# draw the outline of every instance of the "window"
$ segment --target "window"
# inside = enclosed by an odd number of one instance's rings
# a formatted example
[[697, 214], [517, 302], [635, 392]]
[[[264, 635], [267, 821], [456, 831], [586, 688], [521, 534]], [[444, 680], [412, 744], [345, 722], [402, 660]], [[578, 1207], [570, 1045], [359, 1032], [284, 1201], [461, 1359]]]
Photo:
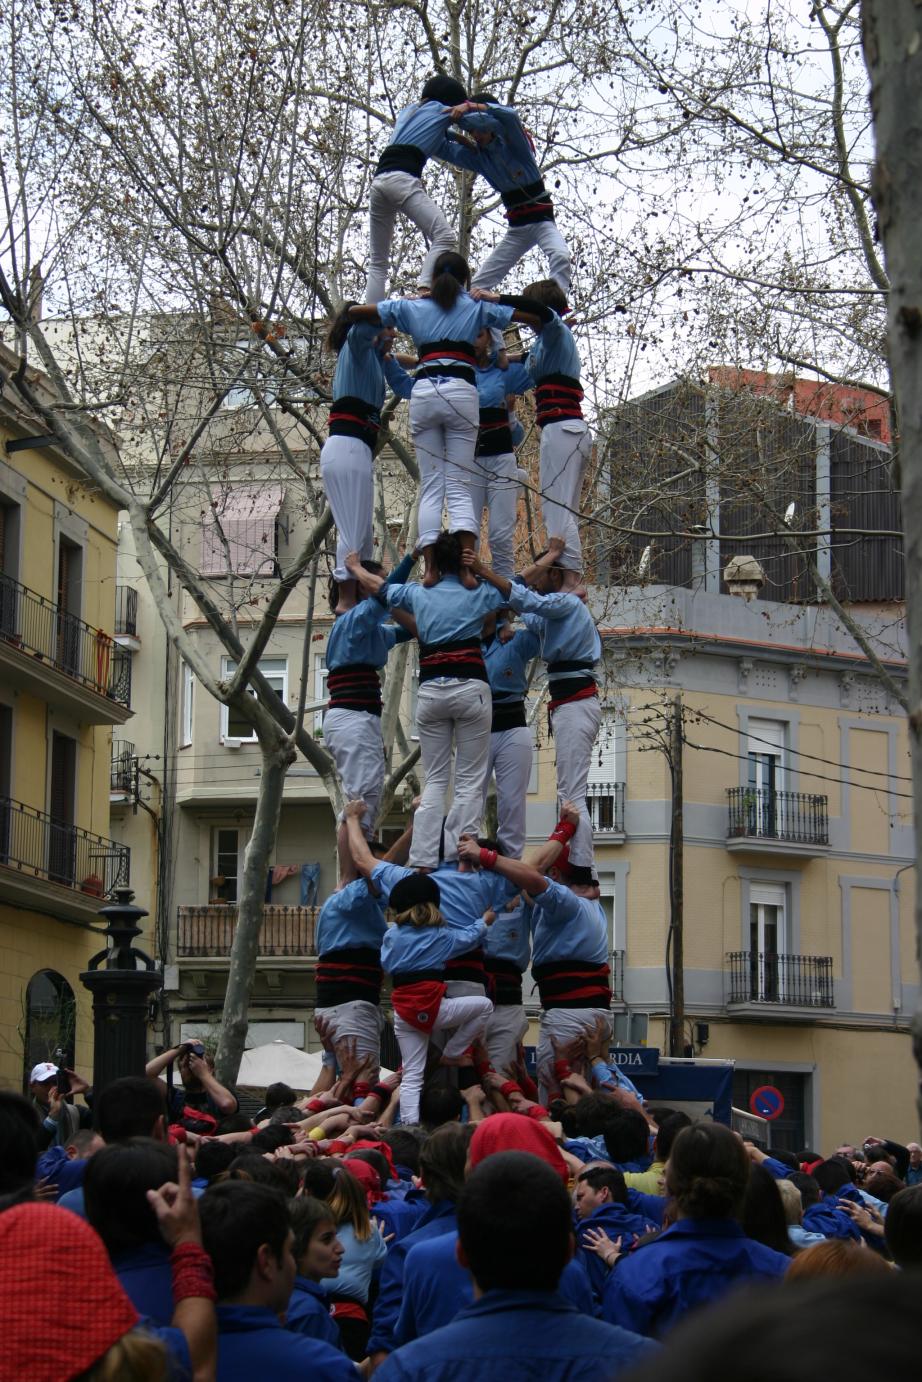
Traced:
[[[221, 733], [222, 741], [229, 740], [236, 742], [255, 742], [257, 737], [249, 721], [238, 711], [224, 704], [221, 708]], [[258, 668], [284, 705], [288, 703], [288, 688], [287, 658], [262, 658], [258, 664]], [[237, 668], [237, 661], [229, 659], [223, 659], [223, 679], [229, 679]], [[249, 694], [255, 698], [256, 694], [252, 688], [247, 688]]]
[[210, 878], [209, 903], [237, 903], [243, 863], [243, 845], [242, 832], [237, 828], [218, 827], [212, 831], [212, 873]]
[[782, 958], [787, 952], [786, 930], [787, 896], [783, 885], [752, 882], [750, 887], [749, 946], [750, 980], [750, 998], [756, 1001], [778, 1001], [784, 997], [784, 978]]
[[[327, 678], [328, 672], [324, 654], [317, 654], [314, 660], [314, 684], [313, 691], [315, 703], [327, 699]], [[319, 710], [314, 713], [313, 722], [313, 732], [315, 736], [322, 735], [323, 725], [323, 710]]]
[[83, 552], [78, 545], [62, 537], [59, 542], [57, 592], [57, 640], [56, 659], [59, 665], [72, 673], [78, 673], [82, 667], [82, 646], [83, 627], [80, 618], [82, 602]]
[[49, 879], [72, 886], [75, 881], [76, 855], [75, 812], [76, 780], [76, 740], [54, 731], [52, 737], [49, 792]]
[[748, 793], [747, 797], [748, 815], [747, 827], [750, 835], [773, 837], [778, 834], [779, 812], [784, 800], [778, 796], [784, 788], [784, 761], [786, 726], [783, 722], [751, 717], [748, 722]]
[[622, 834], [624, 829], [624, 790], [620, 727], [611, 715], [604, 715], [591, 760], [587, 789], [587, 806], [595, 834]]
[[17, 590], [15, 584], [18, 574], [20, 507], [16, 504], [0, 500], [0, 635], [13, 636], [18, 632]]
[[181, 665], [181, 707], [180, 740], [179, 747], [183, 748], [191, 745], [193, 734], [194, 692], [195, 680], [190, 666], [183, 661]]
[[28, 985], [26, 995], [26, 1027], [24, 1047], [24, 1088], [34, 1064], [46, 1061], [73, 1067], [75, 1046], [76, 1000], [70, 984], [56, 971], [42, 970], [34, 974]]
[[203, 575], [222, 576], [229, 574], [273, 575], [277, 566], [279, 516], [285, 491], [280, 485], [248, 484], [217, 496], [201, 516], [201, 571]]

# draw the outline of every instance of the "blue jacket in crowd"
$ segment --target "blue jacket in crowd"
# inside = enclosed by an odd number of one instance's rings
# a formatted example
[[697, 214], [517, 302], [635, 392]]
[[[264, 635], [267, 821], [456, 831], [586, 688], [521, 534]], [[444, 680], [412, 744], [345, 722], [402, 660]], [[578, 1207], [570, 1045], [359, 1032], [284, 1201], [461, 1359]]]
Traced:
[[609, 1202], [599, 1206], [583, 1219], [576, 1219], [574, 1229], [580, 1258], [583, 1262], [595, 1297], [601, 1300], [610, 1270], [601, 1257], [586, 1246], [588, 1232], [602, 1230], [613, 1240], [621, 1237], [621, 1250], [626, 1253], [642, 1235], [658, 1225], [631, 1211], [629, 1206]]
[[394, 1244], [401, 1241], [416, 1229], [425, 1213], [429, 1203], [422, 1191], [414, 1190], [405, 1196], [393, 1195], [389, 1186], [387, 1200], [377, 1202], [374, 1206], [374, 1217], [381, 1222], [385, 1238], [394, 1235], [389, 1244], [389, 1251], [393, 1251]]
[[236, 1305], [217, 1305], [218, 1341], [217, 1382], [252, 1382], [255, 1377], [269, 1377], [275, 1382], [336, 1382], [356, 1382], [356, 1368], [345, 1355], [326, 1343], [291, 1332], [280, 1325], [277, 1315], [267, 1308]]
[[153, 1242], [114, 1256], [112, 1266], [125, 1291], [140, 1314], [163, 1326], [170, 1326], [174, 1308], [172, 1288], [172, 1270], [170, 1260], [170, 1249], [162, 1242]]
[[457, 1227], [455, 1205], [451, 1201], [443, 1200], [429, 1206], [416, 1228], [402, 1240], [391, 1245], [381, 1271], [378, 1293], [373, 1309], [372, 1327], [367, 1347], [368, 1355], [381, 1351], [392, 1352], [395, 1347], [395, 1330], [401, 1308], [405, 1263], [408, 1253], [416, 1244], [455, 1231]]
[[[448, 1324], [473, 1301], [473, 1287], [470, 1275], [457, 1260], [456, 1249], [458, 1234], [454, 1231], [438, 1238], [418, 1244], [408, 1254], [404, 1269], [403, 1300], [395, 1331], [396, 1347], [401, 1347]], [[595, 1309], [589, 1277], [581, 1260], [575, 1258], [565, 1266], [558, 1289], [565, 1301], [583, 1314], [594, 1315]]]
[[565, 1382], [605, 1382], [636, 1362], [652, 1347], [649, 1341], [579, 1313], [556, 1292], [492, 1290], [463, 1310], [452, 1323], [404, 1347], [390, 1357], [375, 1376], [383, 1382], [469, 1382], [475, 1375], [479, 1382]]
[[340, 1330], [330, 1312], [331, 1308], [328, 1296], [318, 1283], [298, 1275], [295, 1280], [285, 1319], [285, 1329], [300, 1335], [320, 1340], [338, 1349], [342, 1348]]
[[662, 1336], [692, 1309], [718, 1299], [746, 1280], [780, 1278], [790, 1265], [790, 1258], [746, 1237], [739, 1223], [732, 1219], [683, 1219], [637, 1249], [615, 1267], [606, 1284], [602, 1304], [602, 1318], [649, 1336]]

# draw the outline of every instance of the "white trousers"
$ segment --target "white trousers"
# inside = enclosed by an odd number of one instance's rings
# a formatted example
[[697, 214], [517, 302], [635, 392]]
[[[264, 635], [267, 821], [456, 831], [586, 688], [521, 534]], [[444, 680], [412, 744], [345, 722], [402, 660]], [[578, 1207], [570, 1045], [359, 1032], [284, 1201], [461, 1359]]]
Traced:
[[552, 1041], [565, 1044], [580, 1036], [590, 1034], [600, 1018], [605, 1020], [610, 1035], [613, 1029], [610, 1009], [573, 1009], [553, 1008], [542, 1012], [536, 1053], [537, 1082], [547, 1091], [556, 1093], [558, 1083], [554, 1074], [555, 1054]]
[[375, 823], [382, 795], [385, 771], [385, 759], [380, 718], [367, 712], [334, 707], [325, 712], [323, 720], [324, 742], [331, 754], [341, 779], [346, 800], [364, 800], [367, 808], [362, 818], [362, 829], [367, 839], [373, 838]]
[[384, 1023], [383, 1015], [379, 1006], [364, 1000], [354, 1000], [327, 1008], [315, 1009], [315, 1019], [323, 1019], [329, 1026], [329, 1038], [332, 1045], [344, 1038], [354, 1038], [356, 1043], [356, 1054], [360, 1060], [364, 1057], [373, 1057], [376, 1070], [380, 1065], [380, 1039]]
[[571, 255], [565, 240], [554, 222], [542, 222], [534, 225], [510, 226], [502, 239], [476, 273], [471, 286], [488, 289], [497, 286], [530, 249], [537, 247], [542, 250], [548, 261], [549, 276], [557, 282], [565, 295], [569, 295], [571, 280]]
[[562, 537], [567, 545], [559, 562], [565, 568], [579, 571], [582, 567], [582, 553], [577, 516], [583, 479], [590, 458], [593, 442], [592, 434], [584, 419], [568, 419], [548, 424], [542, 428], [540, 448], [540, 487], [542, 498], [542, 512], [548, 537]]
[[601, 708], [598, 695], [559, 706], [552, 712], [551, 721], [555, 747], [558, 807], [568, 799], [579, 809], [580, 817], [575, 833], [570, 842], [570, 862], [575, 865], [591, 866], [593, 862], [593, 829], [586, 802], [586, 791], [592, 756], [601, 718]]
[[514, 574], [514, 537], [518, 496], [520, 487], [516, 459], [512, 452], [498, 455], [476, 457], [474, 461], [474, 475], [469, 487], [475, 522], [474, 533], [480, 535], [483, 507], [488, 506], [488, 533], [492, 568], [502, 577], [511, 580]]
[[503, 1073], [511, 1072], [515, 1063], [518, 1047], [528, 1030], [528, 1022], [523, 1005], [502, 1005], [494, 1008], [487, 1022], [484, 1043], [494, 1070]]
[[[488, 684], [477, 680], [440, 678], [422, 683], [417, 698], [417, 727], [425, 782], [421, 802], [415, 816], [409, 866], [434, 868], [438, 865], [440, 836], [444, 822], [444, 856], [446, 863], [456, 860], [458, 835], [465, 833], [477, 834], [482, 810], [484, 776], [489, 749], [492, 700]], [[445, 815], [446, 801], [452, 776], [452, 748], [455, 756], [450, 810]]]
[[[416, 1124], [419, 1120], [419, 1102], [423, 1085], [430, 1033], [419, 1031], [394, 1013], [394, 1027], [401, 1053], [402, 1075], [400, 1090], [400, 1121], [405, 1124]], [[493, 1005], [487, 997], [471, 997], [451, 998], [445, 997], [442, 1002], [430, 1034], [435, 1034], [449, 1027], [454, 1029], [442, 1052], [443, 1056], [452, 1059], [460, 1058], [471, 1044], [481, 1037]]]
[[419, 286], [430, 286], [436, 259], [441, 253], [456, 248], [456, 237], [443, 213], [426, 193], [421, 179], [405, 172], [395, 171], [376, 175], [372, 180], [369, 201], [369, 247], [366, 265], [366, 303], [377, 303], [385, 298], [391, 246], [398, 212], [407, 217], [424, 235], [429, 248], [418, 277]]
[[418, 523], [420, 548], [435, 543], [441, 529], [443, 508], [447, 505], [450, 531], [479, 532], [479, 524], [472, 501], [471, 486], [476, 473], [475, 455], [479, 418], [477, 387], [459, 378], [443, 377], [421, 380], [414, 384], [410, 400], [410, 428], [421, 476]]
[[526, 795], [531, 773], [534, 754], [534, 729], [529, 726], [519, 726], [505, 731], [491, 733], [483, 796], [485, 806], [491, 776], [495, 776], [497, 803], [497, 839], [503, 854], [513, 859], [521, 859], [526, 837]]
[[373, 517], [374, 487], [372, 450], [367, 444], [353, 437], [335, 435], [327, 438], [323, 445], [320, 456], [321, 478], [337, 530], [336, 559], [333, 574], [337, 582], [352, 579], [344, 561], [349, 552], [357, 551], [364, 560], [373, 557]]

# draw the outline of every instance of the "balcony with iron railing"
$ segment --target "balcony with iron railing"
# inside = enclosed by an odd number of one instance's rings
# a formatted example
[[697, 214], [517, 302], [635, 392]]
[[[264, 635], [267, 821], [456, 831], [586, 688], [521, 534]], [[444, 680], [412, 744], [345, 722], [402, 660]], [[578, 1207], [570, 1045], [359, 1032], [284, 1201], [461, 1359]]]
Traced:
[[130, 849], [126, 846], [73, 825], [59, 821], [48, 814], [7, 797], [0, 797], [0, 897], [16, 905], [70, 918], [85, 919], [98, 911], [119, 887], [128, 887], [130, 879]]
[[758, 1016], [803, 1017], [817, 1011], [834, 1009], [835, 1001], [832, 956], [793, 955], [739, 951], [726, 955], [726, 1002], [728, 1007], [748, 1010]]
[[588, 785], [586, 795], [587, 807], [595, 836], [610, 843], [623, 841], [625, 837], [625, 783], [597, 783]]
[[[178, 960], [205, 959], [226, 962], [233, 942], [237, 921], [237, 909], [234, 904], [212, 904], [196, 906], [179, 906], [178, 912], [177, 954]], [[258, 952], [259, 958], [282, 958], [313, 962], [316, 956], [315, 930], [319, 909], [307, 906], [264, 904]]]
[[116, 607], [114, 633], [118, 635], [133, 637], [137, 636], [138, 591], [135, 587], [119, 583], [116, 587]]
[[110, 796], [126, 799], [133, 795], [137, 770], [137, 761], [134, 743], [113, 738], [111, 750], [110, 781]]
[[813, 856], [825, 853], [829, 846], [828, 797], [819, 795], [750, 787], [736, 787], [727, 790], [728, 804], [727, 847], [731, 852], [742, 851], [776, 854], [799, 854]]
[[64, 704], [86, 723], [123, 724], [130, 714], [130, 655], [118, 648], [112, 638], [5, 574], [0, 574], [0, 671], [9, 682], [46, 701]]

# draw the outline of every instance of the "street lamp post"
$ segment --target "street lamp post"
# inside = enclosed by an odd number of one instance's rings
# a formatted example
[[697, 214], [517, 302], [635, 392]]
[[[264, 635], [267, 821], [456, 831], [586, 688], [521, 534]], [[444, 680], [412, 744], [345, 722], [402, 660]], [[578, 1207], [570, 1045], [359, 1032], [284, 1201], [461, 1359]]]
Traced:
[[149, 913], [132, 903], [134, 895], [130, 888], [116, 889], [117, 902], [101, 909], [100, 914], [106, 921], [107, 946], [90, 960], [88, 969], [80, 975], [81, 983], [93, 994], [94, 1044], [93, 1089], [97, 1093], [123, 1075], [143, 1075], [147, 1057], [148, 1014], [152, 994], [163, 986], [163, 975], [151, 958], [133, 944], [141, 929], [137, 923]]

